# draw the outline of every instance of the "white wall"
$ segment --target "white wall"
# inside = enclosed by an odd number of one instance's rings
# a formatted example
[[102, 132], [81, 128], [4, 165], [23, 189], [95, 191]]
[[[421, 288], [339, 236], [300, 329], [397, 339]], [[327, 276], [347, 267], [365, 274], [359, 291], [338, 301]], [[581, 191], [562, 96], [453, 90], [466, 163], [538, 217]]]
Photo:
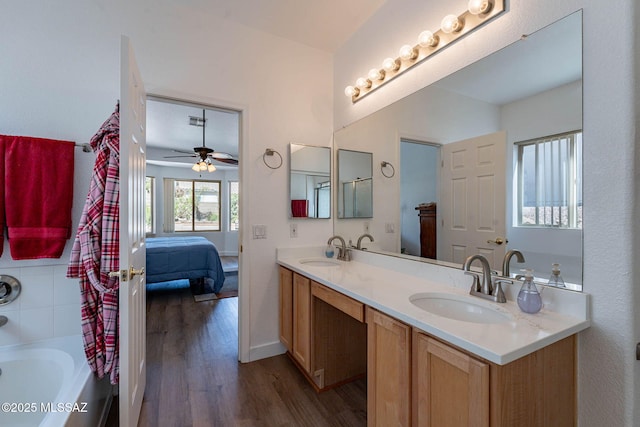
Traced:
[[[248, 317], [242, 325], [250, 351], [241, 354], [243, 361], [279, 351], [277, 314], [278, 294], [275, 248], [279, 246], [305, 246], [325, 242], [332, 232], [331, 220], [298, 220], [298, 239], [290, 239], [288, 212], [288, 142], [330, 147], [332, 140], [332, 58], [330, 54], [241, 26], [208, 14], [193, 3], [142, 1], [64, 0], [53, 2], [15, 2], [0, 0], [0, 133], [69, 139], [86, 143], [113, 110], [118, 97], [120, 34], [127, 34], [131, 39], [148, 93], [242, 110], [241, 175], [241, 215], [245, 229], [241, 236], [244, 251], [241, 256], [242, 308]], [[94, 155], [77, 152], [76, 179], [73, 222], [77, 225], [88, 185]], [[31, 266], [67, 264], [68, 251], [61, 260], [19, 263], [11, 261], [6, 252], [0, 260], [0, 271], [24, 265]], [[276, 149], [285, 158], [281, 168], [273, 170], [264, 165], [262, 156], [266, 148]], [[267, 240], [252, 240], [248, 231], [254, 223], [267, 225]]]
[[640, 417], [640, 368], [635, 360], [635, 343], [640, 339], [640, 323], [636, 308], [640, 302], [640, 293], [634, 289], [638, 251], [631, 231], [637, 228], [634, 207], [638, 207], [638, 189], [634, 177], [640, 156], [635, 147], [637, 90], [634, 86], [635, 45], [639, 37], [635, 27], [638, 11], [634, 0], [621, 0], [611, 3], [595, 0], [535, 1], [510, 0], [505, 14], [354, 105], [342, 93], [344, 87], [387, 56], [396, 52], [402, 44], [412, 41], [424, 27], [435, 28], [439, 19], [447, 13], [464, 9], [466, 1], [420, 0], [398, 0], [386, 4], [336, 53], [334, 72], [334, 121], [336, 129], [353, 122], [511, 43], [516, 40], [583, 7], [584, 85], [584, 257], [584, 290], [592, 296], [592, 327], [579, 335], [578, 410], [579, 426], [633, 426]]

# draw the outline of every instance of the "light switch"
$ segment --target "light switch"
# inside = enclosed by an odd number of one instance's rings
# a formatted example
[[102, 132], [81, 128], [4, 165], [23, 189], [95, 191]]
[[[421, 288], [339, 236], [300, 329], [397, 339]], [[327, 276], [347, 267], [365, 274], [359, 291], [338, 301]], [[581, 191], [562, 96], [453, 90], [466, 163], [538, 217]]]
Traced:
[[253, 225], [253, 239], [266, 239], [267, 229], [266, 225], [260, 224], [255, 224], [257, 225]]

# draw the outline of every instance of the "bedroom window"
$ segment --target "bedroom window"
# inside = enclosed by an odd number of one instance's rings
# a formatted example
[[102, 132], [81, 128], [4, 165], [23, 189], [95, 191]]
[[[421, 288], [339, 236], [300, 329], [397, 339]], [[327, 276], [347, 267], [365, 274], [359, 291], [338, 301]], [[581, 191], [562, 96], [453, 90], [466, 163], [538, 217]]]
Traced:
[[185, 231], [220, 231], [220, 191], [221, 185], [220, 181], [184, 180], [179, 180], [175, 179], [173, 187], [173, 197], [174, 231], [178, 232]]
[[145, 179], [145, 234], [155, 234], [155, 178], [147, 176]]
[[582, 229], [582, 131], [575, 131], [569, 133], [516, 143], [517, 159], [516, 172], [518, 205], [517, 226], [535, 226]]
[[239, 217], [238, 213], [239, 199], [239, 185], [238, 181], [229, 181], [229, 231], [239, 231]]

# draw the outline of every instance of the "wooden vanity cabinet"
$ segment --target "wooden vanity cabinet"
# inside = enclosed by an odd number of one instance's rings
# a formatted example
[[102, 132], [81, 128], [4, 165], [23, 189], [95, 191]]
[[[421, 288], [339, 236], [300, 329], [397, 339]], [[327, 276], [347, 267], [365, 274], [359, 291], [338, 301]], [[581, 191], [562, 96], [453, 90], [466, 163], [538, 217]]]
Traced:
[[413, 426], [438, 427], [442, 426], [453, 427], [489, 427], [489, 398], [490, 394], [489, 381], [490, 368], [489, 364], [476, 359], [426, 335], [414, 330], [412, 348], [413, 387], [412, 399]]
[[364, 322], [364, 308], [363, 304], [295, 272], [280, 266], [279, 274], [280, 278], [280, 339], [295, 362], [311, 383], [319, 391], [365, 376], [367, 368], [366, 343], [366, 326]]
[[292, 329], [293, 333], [292, 354], [294, 358], [302, 367], [307, 373], [311, 373], [311, 283], [310, 279], [293, 272], [293, 324]]
[[368, 359], [367, 372], [367, 427], [409, 426], [411, 422], [411, 327], [393, 318], [367, 306], [366, 310]]
[[447, 427], [467, 426], [490, 427], [563, 427], [576, 425], [575, 352], [575, 336], [571, 336], [505, 365], [499, 365], [483, 360], [435, 339], [415, 329], [413, 333], [412, 372], [412, 426]]
[[293, 333], [293, 272], [285, 267], [279, 266], [279, 300], [280, 304], [279, 317], [279, 328], [280, 340], [286, 348], [288, 352], [292, 353]]

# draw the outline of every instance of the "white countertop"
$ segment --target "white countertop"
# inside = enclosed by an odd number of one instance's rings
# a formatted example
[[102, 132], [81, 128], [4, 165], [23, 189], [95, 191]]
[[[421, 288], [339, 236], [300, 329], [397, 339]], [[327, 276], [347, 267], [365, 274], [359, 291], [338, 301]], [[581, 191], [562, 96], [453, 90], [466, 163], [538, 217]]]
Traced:
[[456, 269], [434, 265], [418, 266], [371, 254], [354, 251], [354, 260], [334, 266], [316, 266], [300, 263], [301, 259], [312, 257], [320, 258], [318, 249], [278, 249], [277, 263], [286, 267], [425, 332], [499, 365], [504, 365], [553, 343], [590, 327], [588, 315], [588, 294], [549, 288], [542, 290], [543, 308], [538, 314], [528, 314], [521, 311], [514, 299], [520, 287], [520, 282], [504, 287], [508, 302], [501, 304], [474, 297], [473, 304], [491, 307], [509, 317], [507, 322], [482, 324], [456, 320], [436, 315], [423, 310], [411, 303], [409, 297], [417, 293], [434, 292], [468, 296], [472, 279]]

